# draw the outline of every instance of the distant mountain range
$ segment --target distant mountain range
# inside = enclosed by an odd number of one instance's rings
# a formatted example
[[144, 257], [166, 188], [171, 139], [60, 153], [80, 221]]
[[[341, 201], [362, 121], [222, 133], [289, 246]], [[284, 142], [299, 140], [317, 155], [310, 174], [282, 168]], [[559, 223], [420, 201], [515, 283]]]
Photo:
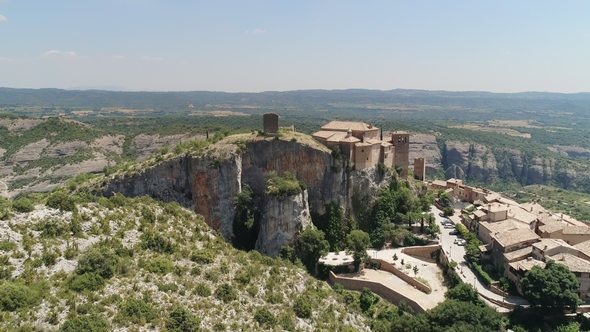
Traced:
[[387, 105], [391, 106], [428, 105], [439, 107], [482, 108], [493, 109], [566, 109], [570, 111], [590, 110], [590, 93], [566, 94], [541, 92], [505, 93], [475, 92], [459, 92], [398, 89], [386, 91], [357, 89], [343, 90], [306, 90], [279, 92], [271, 91], [256, 93], [234, 93], [203, 91], [177, 92], [150, 92], [106, 91], [126, 89], [119, 87], [96, 87], [102, 90], [86, 89], [92, 87], [80, 87], [75, 90], [49, 89], [26, 89], [0, 88], [0, 107], [15, 106], [32, 106], [78, 108], [120, 107], [140, 109], [147, 108], [159, 110], [187, 108], [190, 103], [195, 107], [220, 104], [233, 106], [246, 105], [268, 108], [278, 107], [311, 109], [318, 108], [332, 108], [336, 104], [340, 107], [357, 107], [361, 105]]

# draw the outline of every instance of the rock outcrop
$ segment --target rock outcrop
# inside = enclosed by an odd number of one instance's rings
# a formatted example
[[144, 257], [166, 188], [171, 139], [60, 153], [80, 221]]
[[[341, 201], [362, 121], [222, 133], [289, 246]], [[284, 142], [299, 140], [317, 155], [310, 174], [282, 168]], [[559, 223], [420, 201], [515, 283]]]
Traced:
[[[257, 241], [256, 246], [269, 253], [275, 253], [279, 248], [279, 239], [290, 240], [298, 229], [297, 224], [305, 225], [302, 215], [314, 212], [323, 216], [327, 204], [335, 203], [339, 205], [345, 214], [354, 214], [353, 199], [368, 207], [380, 188], [389, 184], [392, 179], [388, 173], [380, 174], [374, 167], [358, 171], [345, 169], [342, 161], [333, 158], [329, 150], [322, 146], [313, 146], [293, 141], [257, 138], [245, 143], [245, 148], [239, 150], [236, 144], [227, 144], [223, 147], [218, 146], [223, 141], [212, 147], [205, 154], [198, 156], [178, 156], [135, 174], [124, 176], [115, 176], [105, 188], [105, 193], [118, 192], [130, 197], [148, 195], [164, 201], [176, 201], [202, 215], [210, 226], [221, 233], [227, 240], [233, 236], [234, 200], [245, 183], [250, 186], [254, 195], [262, 199], [266, 213], [261, 219], [271, 221], [282, 222], [284, 226], [261, 224], [261, 232], [266, 240]], [[282, 202], [274, 201], [270, 198], [265, 197], [264, 189], [272, 171], [280, 175], [289, 172], [299, 180], [305, 182], [308, 191], [301, 197], [293, 197]], [[285, 224], [286, 220], [294, 218], [302, 221], [292, 220]]]
[[259, 223], [259, 231], [258, 238], [256, 242], [255, 249], [261, 253], [272, 257], [276, 257], [284, 245], [294, 245], [297, 235], [301, 230], [312, 224], [311, 217], [308, 205], [308, 194], [306, 189], [300, 193], [296, 195], [281, 198], [274, 196], [265, 196], [262, 207], [262, 216]]

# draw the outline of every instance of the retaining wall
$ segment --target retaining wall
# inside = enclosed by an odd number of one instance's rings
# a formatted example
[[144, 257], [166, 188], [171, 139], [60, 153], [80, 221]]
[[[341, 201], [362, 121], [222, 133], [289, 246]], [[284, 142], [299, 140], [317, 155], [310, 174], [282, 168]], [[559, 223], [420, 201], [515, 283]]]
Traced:
[[402, 253], [431, 263], [435, 263], [437, 261], [431, 257], [431, 253], [442, 248], [438, 243], [434, 245], [423, 246], [417, 247], [407, 247], [402, 249]]
[[367, 288], [384, 299], [396, 305], [403, 301], [407, 304], [417, 313], [424, 313], [426, 310], [416, 302], [411, 299], [380, 283], [366, 280], [353, 279], [335, 275], [331, 270], [329, 273], [329, 280], [333, 283], [340, 283], [345, 289], [357, 291], [361, 291], [365, 288]]
[[390, 272], [414, 287], [428, 294], [431, 293], [430, 287], [422, 283], [401, 271], [391, 264], [383, 260], [379, 259], [371, 259], [374, 261], [379, 262], [381, 266], [380, 269], [384, 271]]

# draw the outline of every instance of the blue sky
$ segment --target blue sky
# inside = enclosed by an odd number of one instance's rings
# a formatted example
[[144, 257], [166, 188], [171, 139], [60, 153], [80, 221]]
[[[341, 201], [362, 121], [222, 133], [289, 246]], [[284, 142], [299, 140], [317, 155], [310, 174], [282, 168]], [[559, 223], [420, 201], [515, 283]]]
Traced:
[[177, 91], [200, 90], [257, 92], [275, 90], [368, 88], [385, 90], [399, 88], [437, 90], [515, 92], [525, 91], [590, 92], [590, 1], [348, 1], [324, 0], [304, 1], [206, 1], [106, 0], [94, 1], [0, 0], [0, 86], [31, 88], [53, 87], [60, 88], [114, 86], [137, 90]]

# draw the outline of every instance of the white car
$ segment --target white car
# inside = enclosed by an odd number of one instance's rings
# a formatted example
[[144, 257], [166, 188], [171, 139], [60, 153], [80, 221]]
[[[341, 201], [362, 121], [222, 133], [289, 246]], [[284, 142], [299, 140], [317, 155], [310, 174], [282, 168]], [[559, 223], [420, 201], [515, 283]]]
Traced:
[[444, 224], [444, 228], [447, 229], [453, 229], [456, 227], [452, 224]]
[[467, 240], [457, 238], [455, 241], [455, 245], [456, 244], [460, 246], [465, 246], [467, 242], [465, 241]]

